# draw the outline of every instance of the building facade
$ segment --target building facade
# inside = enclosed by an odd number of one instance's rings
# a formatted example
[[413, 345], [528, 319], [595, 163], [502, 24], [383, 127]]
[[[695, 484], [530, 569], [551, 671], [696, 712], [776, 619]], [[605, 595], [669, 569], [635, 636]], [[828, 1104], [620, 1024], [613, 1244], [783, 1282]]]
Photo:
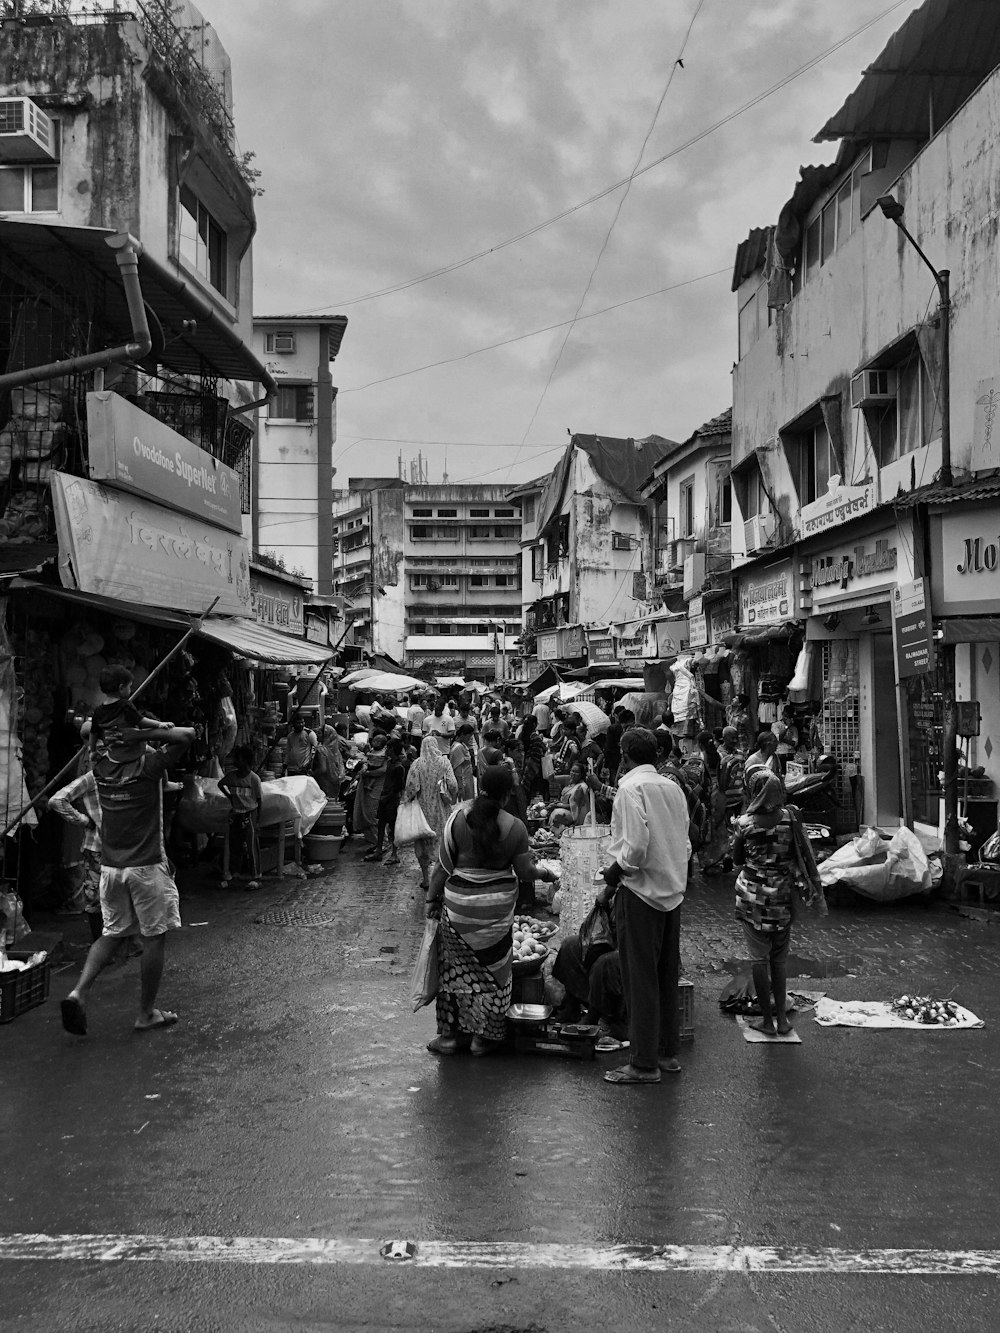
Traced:
[[352, 603], [347, 612], [354, 647], [363, 652], [386, 655], [402, 665], [433, 675], [459, 675], [489, 680], [505, 674], [520, 628], [520, 527], [517, 510], [502, 487], [467, 485], [412, 485], [396, 479], [352, 479], [350, 490], [336, 494], [334, 509], [335, 591]]
[[254, 316], [253, 349], [276, 381], [276, 393], [259, 408], [252, 491], [252, 536], [255, 550], [272, 552], [287, 568], [301, 570], [321, 597], [333, 591], [333, 449], [336, 439], [336, 392], [330, 368], [340, 349], [348, 321], [342, 316], [323, 318]]
[[[897, 32], [817, 138], [840, 143], [835, 163], [805, 169], [773, 227], [752, 232], [738, 249], [733, 284], [738, 306], [739, 360], [734, 376], [733, 453], [733, 545], [739, 626], [756, 643], [796, 620], [805, 631], [805, 652], [791, 692], [814, 707], [817, 739], [839, 762], [844, 822], [942, 826], [947, 699], [979, 700], [981, 733], [962, 742], [969, 764], [1000, 780], [1000, 702], [995, 575], [983, 552], [998, 521], [996, 484], [983, 481], [1000, 463], [991, 428], [1000, 372], [995, 181], [1000, 162], [994, 129], [1000, 108], [1000, 24], [992, 7], [927, 0]], [[940, 309], [938, 273], [950, 270], [951, 310]], [[942, 422], [950, 398], [950, 457], [944, 457]], [[938, 642], [928, 641], [932, 618]]]

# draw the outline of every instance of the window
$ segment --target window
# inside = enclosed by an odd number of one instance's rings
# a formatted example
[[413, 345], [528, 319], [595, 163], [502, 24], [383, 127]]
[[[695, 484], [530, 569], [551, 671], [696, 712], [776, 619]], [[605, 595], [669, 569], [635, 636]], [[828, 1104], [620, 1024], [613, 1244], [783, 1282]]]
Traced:
[[425, 635], [427, 632], [427, 627], [426, 622], [412, 622], [410, 626], [411, 632], [415, 635]]
[[925, 446], [941, 435], [940, 404], [927, 368], [914, 343], [910, 339], [908, 358], [895, 366], [896, 391], [894, 397], [885, 402], [874, 401], [863, 404], [862, 409], [867, 437], [880, 468]]
[[429, 508], [413, 508], [411, 513], [413, 517], [429, 518], [432, 517], [433, 511]]
[[541, 545], [536, 545], [531, 548], [531, 576], [533, 581], [541, 583], [544, 577], [545, 553], [545, 547]]
[[494, 517], [501, 518], [511, 518], [515, 516], [514, 509], [505, 508], [507, 509], [496, 508], [494, 511]]
[[681, 482], [679, 490], [679, 512], [680, 536], [689, 536], [694, 534], [695, 522], [694, 489], [694, 478]]
[[10, 212], [21, 213], [57, 212], [59, 208], [59, 168], [52, 164], [40, 165], [0, 166], [0, 213]]
[[415, 525], [411, 527], [411, 537], [415, 540], [425, 540], [432, 537], [434, 531], [431, 527], [420, 525]]
[[225, 297], [227, 290], [227, 235], [207, 209], [188, 187], [181, 185], [179, 193], [178, 225], [179, 253], [182, 259]]
[[268, 405], [268, 418], [290, 420], [301, 422], [311, 422], [314, 418], [314, 399], [313, 386], [309, 384], [279, 384], [275, 396]]
[[824, 422], [820, 419], [789, 435], [786, 440], [786, 449], [800, 505], [811, 503], [826, 493], [830, 478], [837, 470], [828, 430]]
[[806, 228], [801, 268], [803, 278], [811, 277], [850, 236], [861, 220], [863, 182], [872, 170], [872, 156], [869, 148]]
[[453, 518], [457, 517], [457, 509], [451, 508], [439, 508], [436, 515], [440, 518]]
[[490, 512], [488, 508], [469, 508], [469, 517], [487, 518], [490, 516]]
[[499, 574], [495, 576], [495, 586], [499, 588], [502, 587], [516, 587], [517, 583], [516, 577], [512, 575]]
[[525, 524], [532, 524], [535, 520], [535, 496], [528, 496], [523, 499], [522, 519]]
[[732, 520], [732, 486], [731, 481], [728, 477], [722, 484], [720, 524], [729, 524]]
[[265, 333], [265, 349], [267, 353], [276, 354], [283, 354], [294, 353], [296, 349], [295, 333], [291, 331], [274, 331]]
[[468, 530], [468, 535], [471, 540], [482, 540], [489, 539], [491, 535], [491, 530], [489, 526], [475, 525], [471, 525]]
[[738, 502], [744, 520], [771, 513], [771, 506], [766, 493], [758, 459], [754, 456], [749, 464], [733, 473], [732, 480], [735, 485]]

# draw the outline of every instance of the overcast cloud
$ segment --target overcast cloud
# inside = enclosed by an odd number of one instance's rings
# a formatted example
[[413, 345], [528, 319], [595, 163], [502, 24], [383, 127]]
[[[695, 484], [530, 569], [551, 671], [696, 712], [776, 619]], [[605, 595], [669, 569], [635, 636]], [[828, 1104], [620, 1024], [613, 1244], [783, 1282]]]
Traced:
[[[653, 433], [679, 440], [730, 404], [737, 310], [729, 287], [736, 246], [752, 227], [769, 225], [792, 190], [801, 163], [832, 161], [837, 145], [810, 142], [919, 0], [908, 0], [806, 74], [698, 143], [634, 179], [583, 306], [582, 315], [677, 284], [690, 284], [577, 323], [546, 393], [564, 327], [468, 357], [478, 348], [568, 320], [578, 308], [624, 190], [619, 190], [524, 240], [452, 272], [376, 300], [360, 298], [502, 243], [629, 176], [692, 19], [691, 31], [643, 156], [644, 164], [667, 154], [890, 7], [888, 0], [702, 0], [583, 0], [200, 0], [232, 59], [236, 122], [241, 150], [255, 150], [262, 174], [255, 253], [255, 313], [344, 313], [351, 321], [333, 374], [339, 397], [338, 475], [395, 474], [397, 454], [430, 456], [430, 480], [439, 482], [446, 457], [450, 479], [516, 480], [550, 471], [570, 431], [640, 437]], [[467, 359], [372, 385], [429, 363], [459, 357]]]

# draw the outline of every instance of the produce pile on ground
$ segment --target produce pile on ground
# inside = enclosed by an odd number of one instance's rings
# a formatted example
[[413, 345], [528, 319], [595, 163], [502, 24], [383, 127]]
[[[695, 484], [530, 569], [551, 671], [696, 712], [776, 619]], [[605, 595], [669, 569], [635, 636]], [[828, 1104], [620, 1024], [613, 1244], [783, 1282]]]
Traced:
[[559, 846], [559, 837], [546, 829], [539, 829], [530, 837], [530, 846], [532, 850], [545, 852], [547, 854], [557, 853]]
[[929, 996], [903, 995], [891, 1002], [892, 1009], [898, 1016], [917, 1023], [942, 1025], [957, 1024], [958, 1020], [956, 1004], [950, 1000], [935, 999]]

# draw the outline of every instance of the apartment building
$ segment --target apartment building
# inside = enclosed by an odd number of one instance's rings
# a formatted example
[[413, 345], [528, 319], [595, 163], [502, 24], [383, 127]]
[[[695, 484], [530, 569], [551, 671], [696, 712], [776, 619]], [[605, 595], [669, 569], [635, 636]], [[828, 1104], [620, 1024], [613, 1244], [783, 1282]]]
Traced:
[[334, 591], [348, 600], [349, 640], [360, 653], [383, 654], [408, 667], [435, 675], [460, 675], [491, 679], [504, 672], [520, 631], [521, 593], [520, 517], [501, 487], [466, 485], [413, 485], [394, 478], [352, 478], [349, 489], [334, 495]]

